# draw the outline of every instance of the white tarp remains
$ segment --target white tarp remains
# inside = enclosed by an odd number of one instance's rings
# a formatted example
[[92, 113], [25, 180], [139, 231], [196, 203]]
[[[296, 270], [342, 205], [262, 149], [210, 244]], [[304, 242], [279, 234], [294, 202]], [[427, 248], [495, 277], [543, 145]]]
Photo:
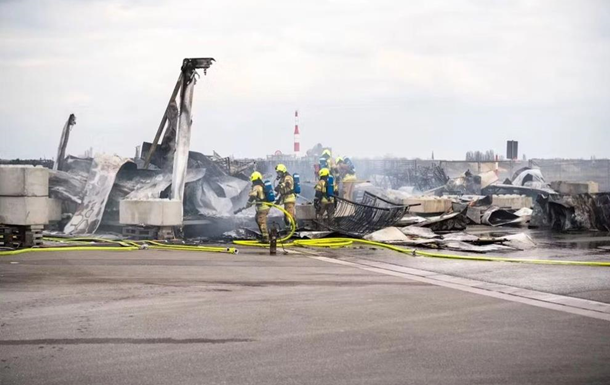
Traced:
[[401, 229], [402, 233], [408, 236], [423, 238], [428, 239], [440, 238], [440, 236], [434, 233], [431, 229], [422, 227], [414, 226], [409, 226]]
[[532, 239], [530, 236], [525, 233], [518, 233], [511, 235], [505, 236], [500, 239], [504, 240], [503, 244], [507, 245], [514, 248], [522, 250], [526, 250], [531, 249], [536, 247], [536, 243]]
[[395, 227], [388, 227], [383, 229], [379, 230], [365, 236], [364, 235], [364, 239], [370, 241], [388, 243], [404, 243], [410, 240], [399, 228]]

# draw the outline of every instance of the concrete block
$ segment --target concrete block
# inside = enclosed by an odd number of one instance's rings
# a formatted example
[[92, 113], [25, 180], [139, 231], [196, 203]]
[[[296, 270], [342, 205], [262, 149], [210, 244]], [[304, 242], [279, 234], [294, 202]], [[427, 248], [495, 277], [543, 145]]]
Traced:
[[[314, 206], [310, 204], [295, 205], [297, 220], [316, 220], [316, 214]], [[349, 216], [354, 214], [355, 210], [355, 206], [349, 206], [342, 209], [340, 214], [335, 213], [335, 217], [339, 218], [340, 217], [344, 217]]]
[[556, 191], [560, 194], [567, 195], [574, 195], [588, 193], [599, 193], [599, 187], [598, 183], [594, 182], [576, 182], [556, 181], [552, 181], [551, 184], [551, 188]]
[[518, 209], [525, 208], [529, 208], [533, 207], [533, 198], [523, 195], [509, 194], [502, 195], [492, 195], [492, 204], [499, 207], [505, 208]]
[[14, 197], [0, 196], [0, 224], [17, 225], [41, 225], [48, 224], [49, 217], [48, 212], [48, 197]]
[[151, 199], [149, 200], [121, 200], [119, 210], [119, 221], [121, 224], [132, 225], [164, 226], [181, 226], [183, 219], [183, 209], [182, 202], [178, 200], [158, 199]]
[[429, 197], [411, 197], [403, 199], [403, 204], [408, 205], [416, 204], [420, 204], [419, 206], [415, 206], [410, 208], [409, 212], [416, 213], [437, 214], [446, 212], [452, 207], [452, 203], [451, 199], [446, 198], [442, 197]]
[[40, 166], [0, 165], [0, 196], [16, 196], [39, 197], [48, 196], [49, 169]]
[[48, 198], [48, 221], [51, 222], [57, 222], [61, 220], [62, 216], [62, 201], [58, 199], [52, 198]]
[[296, 216], [298, 220], [313, 220], [316, 218], [315, 209], [313, 205], [311, 204], [299, 204], [295, 206], [296, 212]]

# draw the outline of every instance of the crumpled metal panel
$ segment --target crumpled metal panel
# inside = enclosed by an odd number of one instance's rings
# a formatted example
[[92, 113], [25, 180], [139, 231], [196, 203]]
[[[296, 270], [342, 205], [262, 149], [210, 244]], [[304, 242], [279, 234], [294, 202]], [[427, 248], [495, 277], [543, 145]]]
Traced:
[[362, 201], [358, 203], [342, 198], [336, 197], [336, 206], [334, 218], [330, 222], [326, 220], [316, 221], [320, 226], [339, 233], [351, 236], [360, 237], [381, 229], [394, 226], [397, 222], [403, 218], [408, 210], [408, 206], [400, 205], [365, 191]]
[[[163, 173], [144, 179], [136, 180], [132, 179], [128, 181], [120, 181], [121, 184], [128, 185], [132, 191], [124, 199], [137, 199], [141, 200], [148, 199], [155, 199], [160, 198], [160, 193], [169, 187], [172, 182], [172, 174], [168, 172], [163, 172]], [[200, 168], [202, 169], [187, 169], [186, 183], [194, 182], [202, 178], [206, 175], [206, 169]]]
[[49, 170], [49, 191], [51, 197], [70, 201], [78, 204], [82, 203], [82, 194], [85, 189], [87, 179], [85, 174], [82, 176], [77, 174], [65, 172], [66, 171]]
[[201, 179], [193, 183], [189, 183], [186, 187], [185, 196], [185, 213], [192, 215], [200, 215], [216, 217], [233, 216], [233, 211], [238, 208], [244, 205], [247, 199], [250, 183], [241, 179], [229, 176], [219, 176], [221, 177], [205, 178]]
[[131, 160], [114, 155], [98, 154], [93, 160], [84, 192], [84, 196], [82, 201], [74, 215], [64, 228], [64, 233], [77, 235], [88, 234], [93, 234], [97, 229], [101, 221], [108, 198], [115, 181], [118, 172], [122, 166]]
[[548, 197], [539, 197], [535, 206], [535, 212], [532, 218], [532, 223], [537, 226], [549, 226], [553, 229], [562, 231], [581, 230], [591, 230], [610, 231], [610, 193], [599, 193], [597, 194], [581, 194], [570, 196], [566, 196], [552, 195]]

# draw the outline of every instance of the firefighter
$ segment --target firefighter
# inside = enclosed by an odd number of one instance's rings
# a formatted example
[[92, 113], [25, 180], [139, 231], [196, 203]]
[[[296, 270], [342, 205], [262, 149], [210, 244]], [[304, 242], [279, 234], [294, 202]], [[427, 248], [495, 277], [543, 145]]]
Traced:
[[[287, 168], [284, 164], [278, 164], [275, 169], [276, 170], [278, 183], [275, 189], [278, 197], [275, 203], [278, 205], [284, 204], [284, 209], [290, 214], [296, 225], [296, 217], [295, 206], [296, 202], [295, 187], [295, 183], [292, 175], [289, 174]], [[288, 227], [290, 224], [290, 219], [285, 215], [285, 222]]]
[[344, 166], [344, 162], [345, 164], [343, 157], [340, 156], [336, 158], [332, 169], [330, 170], [332, 175], [338, 178], [342, 177]]
[[319, 164], [320, 170], [324, 168], [328, 168], [330, 171], [334, 166], [334, 160], [333, 160], [331, 151], [329, 149], [325, 149], [322, 153], [320, 158], [319, 160]]
[[326, 214], [327, 223], [331, 225], [334, 219], [335, 203], [334, 190], [335, 186], [329, 186], [329, 180], [330, 172], [328, 168], [322, 168], [319, 172], [319, 180], [315, 187], [315, 191], [314, 206], [316, 210], [316, 219], [321, 223], [324, 219], [324, 215]]
[[344, 158], [340, 156], [335, 159], [334, 167], [330, 171], [331, 175], [333, 175], [336, 181], [337, 189], [335, 189], [335, 195], [344, 198], [342, 193], [344, 189], [343, 183], [343, 179], [346, 170]]
[[266, 200], [264, 189], [264, 184], [261, 173], [256, 171], [252, 173], [250, 179], [252, 183], [252, 187], [249, 195], [249, 199], [246, 207], [250, 207], [256, 204], [256, 214], [255, 219], [261, 233], [263, 243], [269, 243], [269, 235], [267, 227], [267, 218], [270, 208], [271, 207], [263, 203], [267, 201]]
[[328, 149], [324, 149], [319, 159], [319, 163], [314, 165], [314, 170], [316, 179], [319, 175], [319, 171], [324, 168], [328, 168], [332, 175], [333, 168], [335, 167], [335, 166], [331, 151]]
[[353, 191], [356, 181], [357, 181], [355, 167], [352, 162], [347, 156], [342, 161], [341, 168], [342, 198], [352, 201], [353, 195]]

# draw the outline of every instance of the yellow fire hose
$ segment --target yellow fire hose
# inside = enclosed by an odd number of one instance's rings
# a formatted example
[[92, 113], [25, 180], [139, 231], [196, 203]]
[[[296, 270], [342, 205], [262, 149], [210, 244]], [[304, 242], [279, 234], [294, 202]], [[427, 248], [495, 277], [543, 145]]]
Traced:
[[125, 247], [105, 246], [61, 246], [59, 247], [29, 248], [19, 249], [16, 250], [0, 251], [0, 256], [5, 256], [16, 255], [31, 252], [45, 252], [62, 251], [60, 252], [69, 251], [129, 251], [138, 250], [138, 247], [129, 246]]
[[[604, 261], [579, 261], [548, 259], [529, 259], [511, 258], [488, 256], [476, 256], [456, 255], [421, 251], [413, 249], [408, 249], [388, 244], [360, 239], [346, 238], [338, 238], [295, 240], [284, 244], [284, 242], [289, 240], [296, 231], [296, 225], [291, 215], [283, 207], [269, 203], [264, 203], [267, 205], [275, 208], [283, 212], [289, 220], [291, 225], [291, 229], [288, 235], [278, 240], [278, 244], [282, 244], [285, 247], [307, 247], [330, 248], [339, 248], [351, 246], [355, 244], [361, 244], [383, 248], [414, 256], [460, 260], [506, 262], [513, 263], [536, 264], [559, 265], [599, 266], [610, 267], [610, 262]], [[246, 246], [263, 247], [269, 247], [269, 244], [251, 240], [244, 240], [240, 241], [234, 241], [235, 244]]]
[[[0, 251], [0, 256], [16, 255], [30, 252], [75, 251], [132, 251], [146, 248], [153, 249], [206, 252], [212, 252], [238, 254], [238, 249], [231, 247], [216, 247], [189, 245], [177, 245], [165, 243], [161, 241], [140, 241], [118, 240], [111, 240], [100, 238], [88, 238], [84, 237], [68, 238], [44, 237], [45, 240], [64, 243], [75, 243], [80, 245], [78, 246], [38, 247], [4, 251]], [[91, 245], [91, 242], [106, 243], [119, 246], [97, 246]]]
[[[290, 246], [294, 243], [285, 244], [284, 242], [288, 240], [293, 236], [296, 231], [296, 224], [293, 217], [282, 207], [278, 205], [267, 202], [262, 203], [267, 206], [275, 208], [283, 212], [289, 220], [290, 224], [290, 230], [289, 234], [282, 238], [277, 241], [279, 244], [283, 244], [285, 246]], [[260, 247], [269, 247], [269, 243], [262, 243], [256, 240], [237, 240], [232, 242], [238, 245]]]

